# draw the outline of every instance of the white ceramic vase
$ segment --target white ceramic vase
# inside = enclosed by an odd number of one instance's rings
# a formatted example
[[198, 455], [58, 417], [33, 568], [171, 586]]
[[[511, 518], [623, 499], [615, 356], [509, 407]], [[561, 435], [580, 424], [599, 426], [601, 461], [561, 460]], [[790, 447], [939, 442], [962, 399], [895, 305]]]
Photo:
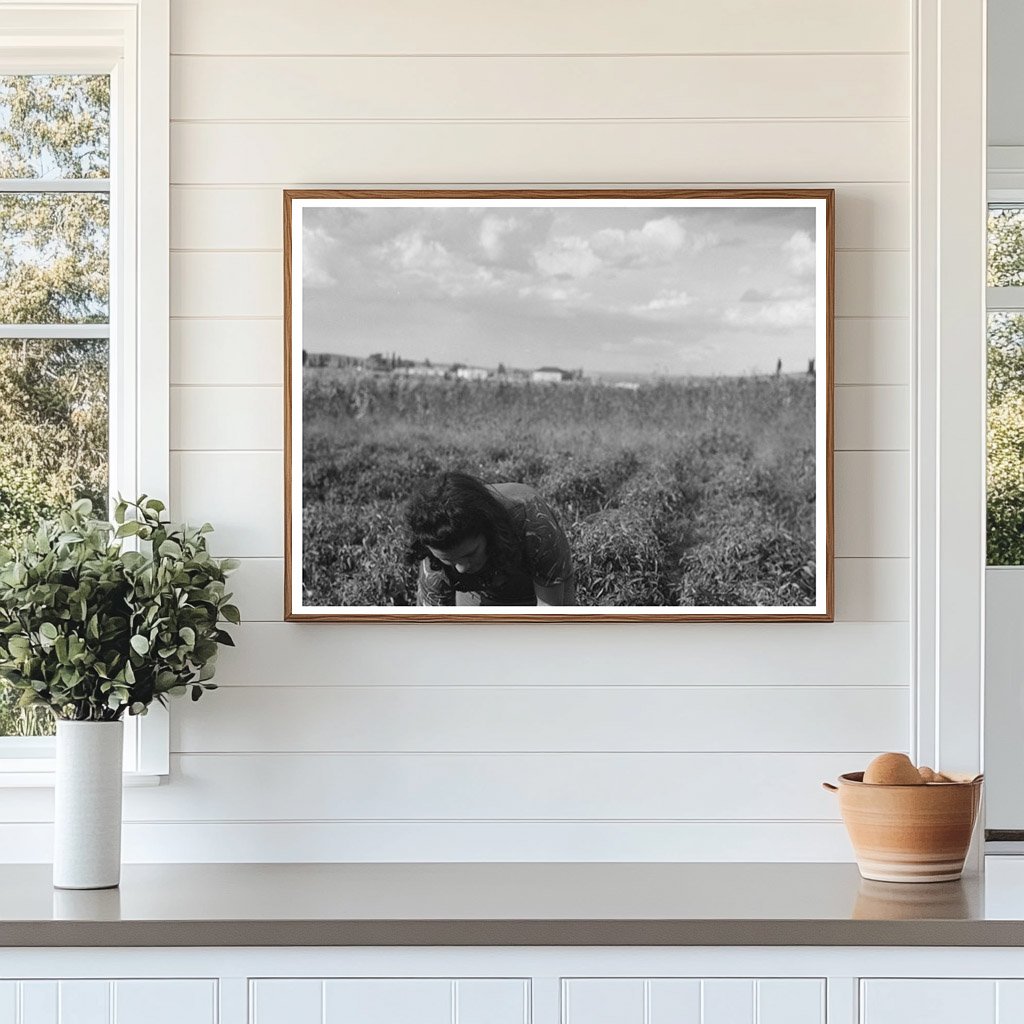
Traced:
[[94, 889], [115, 887], [119, 884], [121, 856], [123, 722], [56, 721], [56, 774], [53, 883], [55, 887], [70, 889]]

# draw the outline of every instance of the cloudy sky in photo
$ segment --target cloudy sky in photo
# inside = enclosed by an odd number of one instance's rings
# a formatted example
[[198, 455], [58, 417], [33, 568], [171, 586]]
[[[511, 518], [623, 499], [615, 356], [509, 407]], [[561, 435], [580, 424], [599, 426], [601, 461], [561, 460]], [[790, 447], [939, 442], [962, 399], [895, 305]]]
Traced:
[[736, 374], [773, 372], [780, 357], [785, 371], [804, 370], [814, 353], [815, 262], [814, 211], [808, 208], [552, 207], [306, 207], [302, 212], [303, 305], [302, 348], [364, 357], [374, 352], [397, 352], [402, 358], [483, 366], [583, 368], [586, 373], [635, 374]]

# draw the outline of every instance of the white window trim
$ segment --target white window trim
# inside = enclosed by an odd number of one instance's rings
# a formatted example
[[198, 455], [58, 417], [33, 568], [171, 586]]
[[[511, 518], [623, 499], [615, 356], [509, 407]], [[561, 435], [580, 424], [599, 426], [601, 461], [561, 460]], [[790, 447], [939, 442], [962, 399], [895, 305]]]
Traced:
[[[123, 0], [109, 4], [88, 0], [15, 2], [0, 0], [0, 69], [3, 73], [88, 72], [111, 74], [111, 373], [110, 410], [111, 491], [133, 496], [142, 492], [168, 500], [169, 492], [169, 0]], [[125, 716], [125, 782], [150, 785], [169, 773], [169, 719], [167, 711], [155, 703], [146, 716]], [[53, 741], [5, 737], [0, 742], [0, 786], [53, 786]]]
[[[915, 574], [913, 594], [914, 734], [911, 745], [916, 762], [968, 772], [983, 770], [983, 710], [985, 527], [985, 453], [986, 49], [987, 31], [985, 5], [974, 0], [918, 0], [916, 7], [914, 210], [915, 429], [912, 444], [913, 555]], [[969, 864], [980, 869], [982, 843], [976, 841]]]
[[[1020, 766], [1020, 732], [1024, 719], [1019, 699], [1019, 684], [1015, 667], [1019, 664], [1019, 645], [1016, 641], [1017, 603], [1024, 588], [1024, 566], [997, 566], [986, 567], [988, 605], [991, 619], [987, 638], [986, 705], [986, 762], [995, 777], [989, 783], [992, 812], [986, 826], [998, 831], [1018, 831], [1024, 823], [1024, 798], [1015, 782]], [[988, 200], [990, 205], [1024, 206], [1024, 147], [993, 147], [989, 149], [988, 180]], [[1024, 308], [1024, 287], [987, 287], [987, 312], [1021, 312]], [[1019, 855], [1024, 849], [1022, 842], [1005, 840], [989, 843], [987, 854]], [[1008, 631], [1000, 639], [1000, 630]]]

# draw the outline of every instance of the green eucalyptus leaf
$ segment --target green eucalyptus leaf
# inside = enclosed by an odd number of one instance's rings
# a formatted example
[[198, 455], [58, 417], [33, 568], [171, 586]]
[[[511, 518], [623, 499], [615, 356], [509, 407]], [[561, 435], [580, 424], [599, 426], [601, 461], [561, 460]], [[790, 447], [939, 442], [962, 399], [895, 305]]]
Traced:
[[181, 558], [183, 554], [181, 546], [173, 540], [167, 539], [161, 543], [158, 550], [158, 554], [164, 557]]
[[59, 634], [57, 627], [52, 622], [44, 621], [39, 625], [39, 634], [45, 639], [52, 642], [56, 640]]
[[131, 646], [139, 656], [144, 656], [149, 653], [150, 645], [148, 638], [140, 634], [136, 634], [131, 637], [130, 642]]

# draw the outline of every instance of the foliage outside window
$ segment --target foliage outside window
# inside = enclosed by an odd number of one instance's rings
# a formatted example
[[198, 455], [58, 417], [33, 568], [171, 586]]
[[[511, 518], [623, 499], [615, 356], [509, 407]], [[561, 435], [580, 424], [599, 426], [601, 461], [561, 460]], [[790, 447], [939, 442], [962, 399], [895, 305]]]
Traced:
[[[5, 544], [78, 498], [88, 498], [101, 518], [106, 515], [108, 495], [110, 80], [106, 75], [0, 75], [0, 283], [0, 544]], [[0, 683], [0, 735], [49, 735], [53, 726], [49, 715], [17, 710], [17, 693]]]

